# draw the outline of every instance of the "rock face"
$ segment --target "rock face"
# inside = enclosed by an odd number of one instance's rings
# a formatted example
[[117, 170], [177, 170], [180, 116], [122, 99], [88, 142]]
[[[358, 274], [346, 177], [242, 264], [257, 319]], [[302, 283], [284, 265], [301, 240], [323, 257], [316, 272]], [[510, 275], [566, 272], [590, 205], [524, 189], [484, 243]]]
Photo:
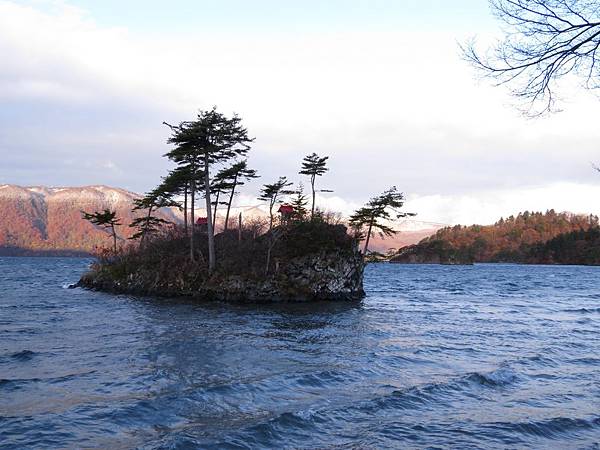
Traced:
[[326, 252], [294, 258], [280, 263], [276, 262], [274, 272], [262, 277], [250, 276], [217, 274], [197, 285], [183, 281], [178, 283], [162, 281], [155, 274], [141, 271], [130, 273], [118, 278], [101, 267], [97, 267], [83, 276], [78, 285], [88, 288], [119, 293], [166, 296], [189, 296], [197, 299], [248, 303], [291, 302], [303, 302], [329, 300], [358, 301], [364, 297], [363, 280], [364, 262], [362, 256], [357, 250], [351, 253]]

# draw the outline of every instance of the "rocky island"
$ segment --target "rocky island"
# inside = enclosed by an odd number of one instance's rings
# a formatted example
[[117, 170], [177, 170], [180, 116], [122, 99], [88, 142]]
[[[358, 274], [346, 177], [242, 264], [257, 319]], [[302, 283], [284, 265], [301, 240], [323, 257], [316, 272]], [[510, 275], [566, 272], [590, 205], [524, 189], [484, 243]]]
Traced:
[[279, 226], [256, 238], [250, 230], [223, 232], [215, 236], [218, 266], [210, 275], [204, 257], [207, 253], [206, 241], [199, 232], [195, 252], [198, 259], [194, 264], [188, 259], [186, 238], [173, 229], [166, 235], [151, 240], [143, 247], [101, 257], [79, 281], [79, 286], [108, 292], [160, 296], [184, 296], [207, 300], [258, 303], [273, 302], [301, 302], [325, 300], [355, 301], [364, 298], [363, 281], [364, 262], [356, 239], [348, 234], [345, 226], [329, 224], [320, 220], [295, 222]]
[[[173, 147], [165, 156], [176, 165], [162, 180], [158, 186], [133, 202], [129, 236], [126, 241], [119, 230], [125, 217], [109, 205], [92, 212], [80, 211], [84, 220], [107, 234], [113, 246], [97, 252], [97, 260], [79, 282], [77, 286], [111, 292], [160, 296], [186, 296], [210, 300], [244, 302], [268, 302], [334, 300], [359, 300], [364, 297], [363, 274], [370, 238], [375, 232], [389, 237], [397, 232], [390, 226], [393, 219], [415, 215], [399, 211], [404, 202], [404, 195], [394, 186], [370, 200], [347, 219], [348, 229], [341, 221], [341, 216], [316, 208], [316, 193], [333, 191], [315, 189], [316, 178], [326, 174], [328, 157], [313, 153], [304, 157], [298, 173], [310, 179], [311, 203], [301, 183], [296, 186], [284, 176], [262, 186], [258, 199], [269, 215], [263, 220], [243, 220], [241, 212], [236, 220], [231, 218], [232, 204], [242, 185], [258, 177], [256, 170], [249, 168], [247, 154], [254, 139], [249, 137], [238, 116], [228, 117], [214, 109], [198, 113], [195, 120], [172, 125], [164, 123], [172, 131], [168, 141]], [[168, 209], [182, 211], [183, 221], [170, 221], [164, 213]], [[204, 200], [203, 217], [197, 217], [196, 199], [201, 196]], [[220, 205], [225, 212], [221, 223], [216, 220]], [[365, 241], [363, 251], [358, 250], [361, 239]]]

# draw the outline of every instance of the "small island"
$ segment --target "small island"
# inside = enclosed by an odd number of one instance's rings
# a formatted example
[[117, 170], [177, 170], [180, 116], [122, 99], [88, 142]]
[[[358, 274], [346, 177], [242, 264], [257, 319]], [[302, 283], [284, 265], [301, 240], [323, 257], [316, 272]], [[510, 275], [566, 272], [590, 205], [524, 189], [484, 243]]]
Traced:
[[[248, 166], [247, 154], [254, 139], [249, 137], [238, 116], [227, 117], [213, 109], [198, 113], [196, 120], [168, 126], [172, 134], [167, 142], [175, 147], [166, 155], [176, 165], [156, 188], [134, 202], [135, 218], [129, 226], [136, 230], [126, 243], [116, 230], [123, 224], [113, 209], [82, 213], [83, 219], [106, 231], [113, 246], [99, 250], [89, 272], [83, 275], [77, 286], [116, 293], [175, 297], [186, 296], [206, 300], [241, 302], [301, 302], [327, 300], [355, 301], [364, 298], [363, 275], [370, 237], [376, 232], [386, 235], [397, 233], [390, 225], [393, 218], [415, 215], [400, 212], [405, 196], [394, 187], [371, 199], [343, 224], [340, 215], [316, 208], [316, 193], [333, 191], [316, 189], [316, 179], [328, 172], [327, 157], [312, 153], [303, 159], [299, 174], [309, 177], [311, 193], [310, 205], [302, 183], [296, 186], [284, 176], [262, 186], [259, 198], [268, 210], [268, 219], [232, 217], [232, 202], [240, 187], [259, 175]], [[166, 220], [161, 212], [168, 208], [183, 211], [183, 224]], [[204, 197], [204, 216], [197, 217], [196, 197]], [[217, 223], [217, 213], [224, 210], [224, 217]], [[362, 240], [364, 244], [362, 251], [358, 248]]]
[[117, 293], [164, 296], [187, 296], [207, 300], [260, 303], [269, 302], [302, 302], [320, 300], [334, 300], [355, 301], [364, 298], [363, 281], [364, 262], [355, 238], [349, 235], [344, 225], [333, 225], [319, 218], [312, 221], [295, 221], [283, 224], [260, 236], [254, 236], [252, 229], [230, 230], [215, 235], [218, 266], [213, 272], [209, 273], [204, 256], [208, 253], [206, 233], [198, 233], [197, 261], [191, 262], [188, 256], [187, 238], [174, 231], [165, 236], [151, 240], [148, 245], [140, 249], [132, 248], [116, 256], [112, 255], [99, 259], [81, 279], [79, 285], [88, 288]]

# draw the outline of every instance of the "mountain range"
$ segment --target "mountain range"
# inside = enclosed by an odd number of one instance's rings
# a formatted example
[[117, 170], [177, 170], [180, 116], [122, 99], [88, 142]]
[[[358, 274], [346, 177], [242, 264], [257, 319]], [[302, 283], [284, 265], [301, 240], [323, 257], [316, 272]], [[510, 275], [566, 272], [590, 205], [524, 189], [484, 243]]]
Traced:
[[[21, 254], [31, 254], [68, 255], [87, 254], [97, 247], [104, 247], [110, 244], [109, 236], [107, 232], [83, 219], [81, 211], [93, 212], [107, 208], [117, 211], [117, 215], [124, 225], [117, 228], [120, 239], [124, 240], [133, 234], [133, 229], [127, 226], [135, 216], [131, 211], [134, 199], [140, 196], [136, 194], [122, 189], [103, 186], [65, 187], [24, 187], [12, 185], [1, 185], [0, 190], [0, 254], [8, 255]], [[174, 211], [164, 210], [159, 213], [164, 219], [174, 221], [179, 220]]]
[[[106, 247], [110, 245], [110, 237], [106, 230], [96, 226], [83, 219], [81, 211], [92, 212], [108, 208], [116, 211], [123, 225], [116, 229], [122, 243], [133, 234], [133, 229], [127, 226], [136, 216], [131, 210], [134, 198], [140, 198], [139, 194], [118, 188], [100, 185], [79, 187], [57, 187], [0, 185], [0, 255], [87, 255], [97, 247]], [[384, 252], [391, 248], [399, 248], [416, 243], [435, 232], [436, 228], [404, 231], [391, 238], [382, 239], [375, 235], [371, 241], [370, 250]], [[182, 213], [174, 209], [162, 209], [158, 215], [172, 222], [182, 222]], [[243, 209], [244, 218], [267, 217], [267, 213], [257, 206]], [[197, 210], [197, 216], [204, 215], [203, 210]], [[232, 217], [237, 217], [238, 209], [232, 212]]]

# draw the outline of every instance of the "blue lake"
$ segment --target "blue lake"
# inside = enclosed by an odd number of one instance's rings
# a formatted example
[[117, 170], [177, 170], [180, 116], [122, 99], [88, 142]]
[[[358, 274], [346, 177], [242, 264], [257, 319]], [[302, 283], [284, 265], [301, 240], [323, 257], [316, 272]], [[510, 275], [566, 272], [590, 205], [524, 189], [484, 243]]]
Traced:
[[600, 449], [600, 267], [491, 265], [455, 266], [370, 265], [365, 272], [366, 299], [358, 304], [330, 303], [311, 305], [242, 306], [110, 295], [65, 287], [85, 270], [90, 260], [71, 258], [0, 258], [0, 449], [97, 448], [187, 449], [200, 448], [321, 448], [344, 449], [379, 448], [561, 448]]

